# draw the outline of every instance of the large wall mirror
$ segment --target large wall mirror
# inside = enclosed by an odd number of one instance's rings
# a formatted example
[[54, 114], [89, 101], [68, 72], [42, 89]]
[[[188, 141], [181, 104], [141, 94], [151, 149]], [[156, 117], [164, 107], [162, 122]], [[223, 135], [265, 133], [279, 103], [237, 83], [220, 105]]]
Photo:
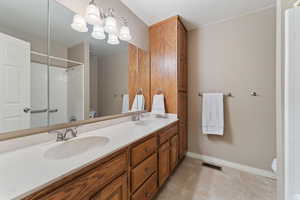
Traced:
[[[54, 125], [129, 112], [132, 110], [133, 102], [137, 91], [143, 92], [136, 80], [141, 70], [145, 73], [149, 73], [149, 77], [144, 76], [143, 80], [149, 81], [150, 71], [137, 68], [138, 64], [131, 65], [136, 68], [129, 67], [129, 63], [139, 62], [138, 53], [139, 49], [125, 41], [120, 40], [119, 44], [108, 44], [107, 39], [103, 40], [95, 39], [92, 35], [94, 27], [87, 24], [88, 32], [80, 32], [71, 27], [76, 13], [54, 0], [23, 0], [0, 1], [0, 93], [0, 134], [26, 129], [46, 127]], [[148, 94], [150, 88], [149, 83], [143, 91]], [[133, 51], [137, 52], [136, 58], [131, 55]], [[143, 62], [149, 62], [149, 58], [143, 58]], [[144, 95], [148, 104], [148, 95]], [[144, 51], [143, 56], [149, 56]], [[142, 109], [146, 109], [145, 104]]]

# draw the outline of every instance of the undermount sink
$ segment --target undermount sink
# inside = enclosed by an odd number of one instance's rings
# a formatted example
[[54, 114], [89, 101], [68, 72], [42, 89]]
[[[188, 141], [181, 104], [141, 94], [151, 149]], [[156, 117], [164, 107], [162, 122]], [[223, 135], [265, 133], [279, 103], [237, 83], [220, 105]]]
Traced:
[[81, 154], [95, 148], [103, 147], [105, 145], [109, 142], [109, 139], [105, 137], [95, 136], [89, 136], [91, 137], [87, 137], [77, 138], [61, 143], [49, 149], [45, 152], [44, 157], [48, 159], [55, 160], [64, 159]]

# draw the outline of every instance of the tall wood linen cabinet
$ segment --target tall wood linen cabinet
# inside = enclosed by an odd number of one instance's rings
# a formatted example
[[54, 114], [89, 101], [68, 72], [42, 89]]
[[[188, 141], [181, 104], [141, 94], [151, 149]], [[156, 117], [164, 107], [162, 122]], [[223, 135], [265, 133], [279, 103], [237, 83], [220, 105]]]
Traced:
[[145, 99], [145, 110], [150, 111], [151, 98], [150, 97], [150, 57], [149, 52], [139, 48], [132, 44], [128, 44], [129, 63], [128, 74], [129, 75], [128, 80], [129, 103], [130, 108], [131, 108], [136, 94], [138, 89], [141, 89]]
[[187, 138], [188, 140], [187, 131], [187, 107], [188, 77], [187, 72], [188, 68], [187, 61], [187, 32], [184, 26], [180, 20], [179, 16], [175, 16], [153, 25], [149, 28], [151, 65], [151, 98], [160, 91], [165, 95], [166, 112], [177, 114], [180, 121], [179, 126], [179, 158], [182, 159], [187, 151], [188, 145]]

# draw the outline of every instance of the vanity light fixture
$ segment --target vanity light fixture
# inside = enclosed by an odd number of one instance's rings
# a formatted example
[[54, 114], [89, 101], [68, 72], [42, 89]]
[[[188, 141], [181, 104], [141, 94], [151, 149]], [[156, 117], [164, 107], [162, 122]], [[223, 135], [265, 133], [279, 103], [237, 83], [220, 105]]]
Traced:
[[104, 30], [104, 27], [100, 25], [94, 25], [92, 35], [93, 38], [100, 40], [104, 40], [106, 37]]
[[116, 34], [118, 30], [117, 29], [117, 22], [115, 18], [114, 19], [113, 9], [109, 9], [109, 12], [105, 20], [105, 24], [104, 28], [105, 32], [107, 32], [109, 34]]
[[88, 32], [88, 30], [87, 25], [85, 20], [82, 16], [78, 15], [75, 15], [73, 18], [73, 24], [72, 22], [71, 27], [75, 30], [79, 32]]
[[100, 16], [100, 12], [98, 7], [95, 4], [94, 0], [92, 0], [89, 4], [86, 10], [86, 14], [85, 18], [87, 23], [91, 25], [101, 25], [103, 22]]
[[119, 31], [118, 27], [118, 23], [117, 19], [114, 15], [114, 10], [110, 7], [106, 13], [95, 4], [95, 0], [91, 0], [89, 4], [86, 9], [85, 17], [78, 15], [73, 16], [73, 22], [71, 26], [75, 31], [81, 32], [88, 32], [87, 23], [94, 26], [93, 27], [92, 37], [99, 40], [107, 39], [106, 34], [108, 35], [107, 43], [109, 44], [116, 45], [120, 43], [119, 39], [124, 41], [128, 41], [132, 39], [132, 37], [130, 33], [130, 29], [129, 29], [127, 20], [122, 16], [120, 24], [123, 24]]
[[108, 35], [108, 39], [107, 43], [112, 45], [116, 45], [120, 43], [120, 42], [117, 35], [113, 33], [112, 33]]
[[132, 37], [130, 33], [130, 29], [129, 29], [127, 20], [125, 18], [121, 18], [123, 19], [123, 24], [125, 24], [121, 27], [120, 31], [119, 38], [124, 41], [128, 41], [132, 39]]

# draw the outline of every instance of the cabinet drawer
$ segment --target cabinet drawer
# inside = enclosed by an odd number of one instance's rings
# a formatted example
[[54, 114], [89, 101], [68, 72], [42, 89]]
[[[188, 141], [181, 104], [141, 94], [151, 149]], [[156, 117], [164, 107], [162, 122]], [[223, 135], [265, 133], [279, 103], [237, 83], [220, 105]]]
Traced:
[[133, 192], [149, 177], [155, 172], [157, 171], [157, 154], [153, 154], [153, 155], [132, 170], [132, 183], [131, 181], [132, 186], [132, 190]]
[[154, 173], [145, 183], [132, 197], [132, 200], [148, 200], [152, 199], [156, 192], [158, 186], [157, 185], [157, 173]]
[[162, 130], [159, 134], [159, 144], [163, 144], [164, 143], [177, 133], [178, 133], [178, 128], [177, 124], [165, 130]]
[[135, 166], [141, 162], [149, 156], [156, 151], [157, 145], [156, 137], [154, 137], [152, 138], [133, 148], [132, 148], [131, 152], [132, 158], [132, 166]]
[[75, 200], [88, 199], [94, 194], [98, 191], [106, 184], [111, 181], [118, 176], [125, 172], [127, 168], [127, 157], [125, 153], [118, 156], [96, 168], [84, 174], [64, 185], [55, 190], [49, 194], [39, 199], [40, 200]]

